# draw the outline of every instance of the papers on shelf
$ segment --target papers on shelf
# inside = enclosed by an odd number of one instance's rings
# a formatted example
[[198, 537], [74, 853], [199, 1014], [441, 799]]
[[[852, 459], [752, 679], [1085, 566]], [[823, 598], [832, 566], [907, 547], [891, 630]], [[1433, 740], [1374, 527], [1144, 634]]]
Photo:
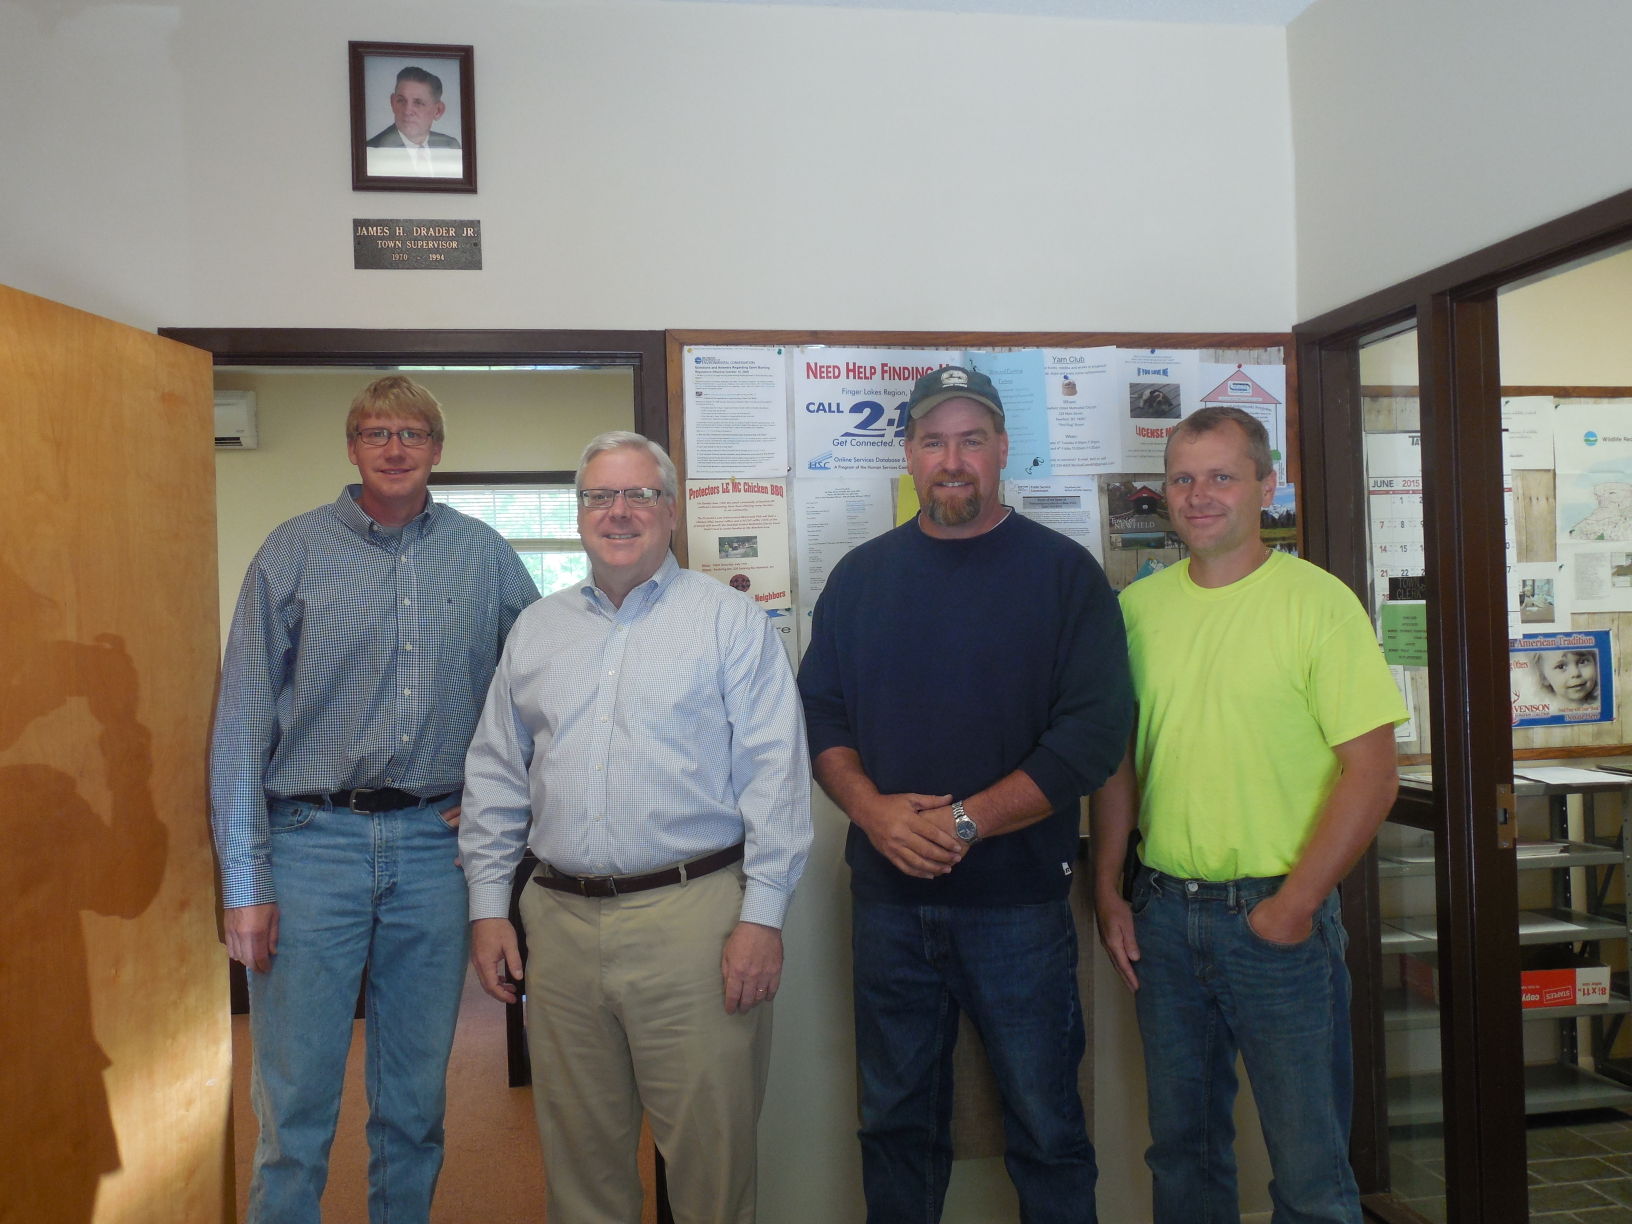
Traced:
[[1531, 841], [1519, 838], [1514, 849], [1518, 858], [1533, 858], [1564, 854], [1570, 850], [1570, 843], [1561, 841]]
[[1528, 766], [1515, 771], [1515, 777], [1553, 785], [1572, 785], [1618, 783], [1632, 786], [1632, 775], [1623, 775], [1600, 770], [1562, 766]]

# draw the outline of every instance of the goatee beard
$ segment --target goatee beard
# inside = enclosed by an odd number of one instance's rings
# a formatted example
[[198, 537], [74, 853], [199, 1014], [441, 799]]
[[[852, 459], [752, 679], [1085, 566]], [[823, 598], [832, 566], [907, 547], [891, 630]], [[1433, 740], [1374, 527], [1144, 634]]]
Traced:
[[949, 528], [964, 525], [978, 518], [983, 507], [982, 495], [976, 489], [967, 498], [939, 498], [931, 496], [924, 509], [929, 519], [938, 525]]

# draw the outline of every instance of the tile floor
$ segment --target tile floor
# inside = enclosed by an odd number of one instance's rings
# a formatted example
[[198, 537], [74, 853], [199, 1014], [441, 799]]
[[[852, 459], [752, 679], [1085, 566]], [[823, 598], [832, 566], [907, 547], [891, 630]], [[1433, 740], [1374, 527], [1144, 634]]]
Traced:
[[[1632, 1115], [1606, 1110], [1533, 1120], [1528, 1132], [1530, 1220], [1539, 1224], [1632, 1224]], [[1390, 1148], [1395, 1194], [1430, 1220], [1440, 1224], [1447, 1219], [1443, 1203], [1443, 1145], [1436, 1134], [1421, 1131], [1396, 1137]]]

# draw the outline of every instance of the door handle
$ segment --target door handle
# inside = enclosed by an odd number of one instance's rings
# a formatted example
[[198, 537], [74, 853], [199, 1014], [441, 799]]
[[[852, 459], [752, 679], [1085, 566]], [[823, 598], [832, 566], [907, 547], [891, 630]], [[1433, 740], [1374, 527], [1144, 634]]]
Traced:
[[1514, 831], [1516, 827], [1517, 815], [1517, 799], [1511, 782], [1497, 785], [1496, 792], [1496, 802], [1498, 847], [1503, 850], [1512, 849], [1515, 843]]

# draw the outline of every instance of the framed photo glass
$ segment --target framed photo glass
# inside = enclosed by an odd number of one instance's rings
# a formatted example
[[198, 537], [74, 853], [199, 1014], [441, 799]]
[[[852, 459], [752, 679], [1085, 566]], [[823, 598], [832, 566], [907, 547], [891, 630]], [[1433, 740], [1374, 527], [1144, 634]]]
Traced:
[[477, 191], [473, 48], [469, 46], [354, 41], [349, 43], [353, 190], [472, 192]]

